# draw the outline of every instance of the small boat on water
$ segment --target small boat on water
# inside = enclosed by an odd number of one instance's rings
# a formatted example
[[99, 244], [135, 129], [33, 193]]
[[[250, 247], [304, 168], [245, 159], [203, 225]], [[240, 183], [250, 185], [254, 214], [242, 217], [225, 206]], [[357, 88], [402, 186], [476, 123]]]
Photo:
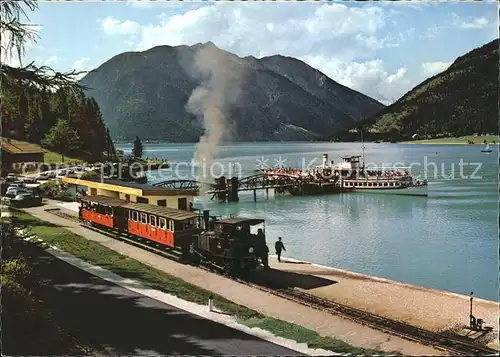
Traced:
[[490, 144], [486, 144], [486, 146], [480, 151], [483, 152], [492, 152], [492, 150]]

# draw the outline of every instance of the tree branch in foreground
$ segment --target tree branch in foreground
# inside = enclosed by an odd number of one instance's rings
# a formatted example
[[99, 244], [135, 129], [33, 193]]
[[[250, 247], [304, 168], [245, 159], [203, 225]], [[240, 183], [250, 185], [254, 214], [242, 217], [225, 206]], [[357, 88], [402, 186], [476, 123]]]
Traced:
[[14, 67], [4, 64], [0, 65], [0, 75], [2, 81], [14, 81], [18, 84], [27, 87], [33, 87], [44, 90], [55, 90], [61, 87], [67, 88], [71, 90], [82, 89], [87, 89], [87, 87], [83, 86], [77, 81], [76, 77], [87, 72], [88, 71], [83, 71], [57, 72], [47, 66], [37, 67], [33, 62], [28, 65], [23, 67]]

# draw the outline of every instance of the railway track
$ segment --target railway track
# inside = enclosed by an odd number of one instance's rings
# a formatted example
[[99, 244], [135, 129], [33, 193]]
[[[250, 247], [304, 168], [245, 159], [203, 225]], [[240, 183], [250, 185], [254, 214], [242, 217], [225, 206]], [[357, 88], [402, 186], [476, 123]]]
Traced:
[[[430, 331], [364, 311], [310, 294], [300, 290], [266, 286], [249, 281], [225, 276], [227, 278], [279, 297], [341, 317], [395, 336], [446, 351], [452, 355], [467, 356], [498, 356], [499, 352], [486, 346], [474, 343], [464, 337], [449, 334]], [[85, 227], [115, 239], [120, 240], [178, 262], [182, 262], [179, 254], [154, 242], [127, 235], [116, 236], [116, 234], [96, 227], [81, 223], [77, 217], [51, 210], [51, 213], [79, 223]], [[209, 271], [214, 272], [213, 268], [201, 263], [200, 268]]]

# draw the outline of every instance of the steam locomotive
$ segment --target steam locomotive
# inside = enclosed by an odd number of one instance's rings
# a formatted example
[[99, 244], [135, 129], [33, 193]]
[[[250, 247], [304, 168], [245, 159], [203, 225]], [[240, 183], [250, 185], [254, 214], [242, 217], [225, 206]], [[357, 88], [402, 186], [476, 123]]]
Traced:
[[227, 275], [240, 276], [259, 266], [259, 258], [266, 254], [265, 221], [261, 219], [240, 218], [218, 219], [207, 210], [200, 214], [194, 212], [147, 204], [131, 202], [104, 196], [85, 196], [80, 199], [79, 217], [83, 222], [121, 234], [126, 234], [156, 242], [164, 246], [181, 252], [183, 261], [196, 264], [205, 263]]

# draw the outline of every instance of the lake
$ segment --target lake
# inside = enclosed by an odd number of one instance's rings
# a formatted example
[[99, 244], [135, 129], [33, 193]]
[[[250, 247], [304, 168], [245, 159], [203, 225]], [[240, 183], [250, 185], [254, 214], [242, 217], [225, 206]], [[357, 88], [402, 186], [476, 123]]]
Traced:
[[[474, 291], [475, 296], [498, 301], [498, 152], [496, 147], [493, 153], [481, 153], [482, 146], [470, 145], [365, 144], [365, 161], [368, 165], [410, 167], [412, 174], [429, 180], [429, 198], [358, 193], [347, 193], [335, 195], [292, 197], [271, 195], [267, 200], [263, 190], [253, 203], [253, 192], [240, 193], [240, 202], [223, 205], [209, 200], [206, 208], [221, 215], [238, 215], [265, 218], [268, 244], [272, 248], [277, 236], [282, 236], [286, 249], [285, 256], [416, 285], [464, 294]], [[338, 162], [341, 156], [361, 153], [360, 143], [237, 143], [219, 147], [212, 175], [247, 176], [259, 167], [281, 165], [288, 167], [302, 167], [321, 164], [321, 154], [328, 153], [329, 159]], [[149, 182], [175, 178], [211, 181], [210, 172], [203, 175], [198, 168], [189, 166], [196, 150], [194, 144], [145, 144], [145, 156], [167, 159], [172, 165], [171, 169], [150, 175]], [[132, 145], [117, 145], [117, 149], [130, 151]], [[197, 200], [196, 207], [201, 208], [202, 202]]]

